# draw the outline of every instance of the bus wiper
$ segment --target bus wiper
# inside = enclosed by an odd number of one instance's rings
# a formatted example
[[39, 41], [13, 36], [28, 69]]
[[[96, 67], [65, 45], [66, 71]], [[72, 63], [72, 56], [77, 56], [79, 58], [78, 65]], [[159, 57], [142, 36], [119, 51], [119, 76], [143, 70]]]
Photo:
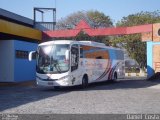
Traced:
[[36, 65], [36, 71], [39, 73], [45, 74], [45, 72]]
[[59, 66], [58, 60], [53, 60], [53, 64], [56, 69], [59, 73], [62, 73], [62, 71]]

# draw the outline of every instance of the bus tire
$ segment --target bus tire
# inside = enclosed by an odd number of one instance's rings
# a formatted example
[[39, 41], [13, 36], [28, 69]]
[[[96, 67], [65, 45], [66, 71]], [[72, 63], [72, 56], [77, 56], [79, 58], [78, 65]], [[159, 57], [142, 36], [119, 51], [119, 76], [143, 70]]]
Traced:
[[82, 88], [87, 88], [88, 84], [88, 76], [86, 75], [84, 75], [82, 79]]

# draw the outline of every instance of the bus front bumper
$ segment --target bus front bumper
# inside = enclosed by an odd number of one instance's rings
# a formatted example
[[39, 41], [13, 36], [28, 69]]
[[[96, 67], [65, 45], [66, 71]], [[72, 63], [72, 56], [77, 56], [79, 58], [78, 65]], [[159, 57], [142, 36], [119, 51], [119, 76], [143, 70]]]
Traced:
[[65, 80], [61, 81], [63, 80], [49, 81], [45, 81], [37, 79], [36, 81], [38, 86], [50, 87], [59, 86], [72, 86], [74, 85], [70, 82], [68, 81], [70, 80], [67, 80], [63, 81]]

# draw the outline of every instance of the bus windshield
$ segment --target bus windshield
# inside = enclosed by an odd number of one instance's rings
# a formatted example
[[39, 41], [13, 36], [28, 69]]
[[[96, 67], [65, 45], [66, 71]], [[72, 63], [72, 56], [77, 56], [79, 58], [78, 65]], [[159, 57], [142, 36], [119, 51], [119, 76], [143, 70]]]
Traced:
[[[69, 69], [70, 64], [69, 63], [69, 59], [67, 61], [66, 57], [66, 53], [69, 49], [69, 45], [65, 44], [54, 44], [52, 45], [47, 45], [39, 46], [38, 48], [37, 63], [36, 67], [37, 73], [45, 74], [48, 73], [63, 73], [68, 71]], [[69, 56], [67, 57], [69, 58]]]

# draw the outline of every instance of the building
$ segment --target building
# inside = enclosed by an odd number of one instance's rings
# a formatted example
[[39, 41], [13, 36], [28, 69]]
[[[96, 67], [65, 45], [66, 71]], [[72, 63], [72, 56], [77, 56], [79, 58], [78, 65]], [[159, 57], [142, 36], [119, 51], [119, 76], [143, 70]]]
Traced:
[[2, 9], [0, 9], [0, 55], [1, 53], [0, 60], [0, 82], [18, 82], [22, 81], [35, 80], [35, 63], [36, 61], [29, 62], [28, 59], [28, 55], [30, 51], [36, 50], [38, 44], [42, 39], [42, 33], [40, 30], [34, 29], [34, 21], [30, 19]]

